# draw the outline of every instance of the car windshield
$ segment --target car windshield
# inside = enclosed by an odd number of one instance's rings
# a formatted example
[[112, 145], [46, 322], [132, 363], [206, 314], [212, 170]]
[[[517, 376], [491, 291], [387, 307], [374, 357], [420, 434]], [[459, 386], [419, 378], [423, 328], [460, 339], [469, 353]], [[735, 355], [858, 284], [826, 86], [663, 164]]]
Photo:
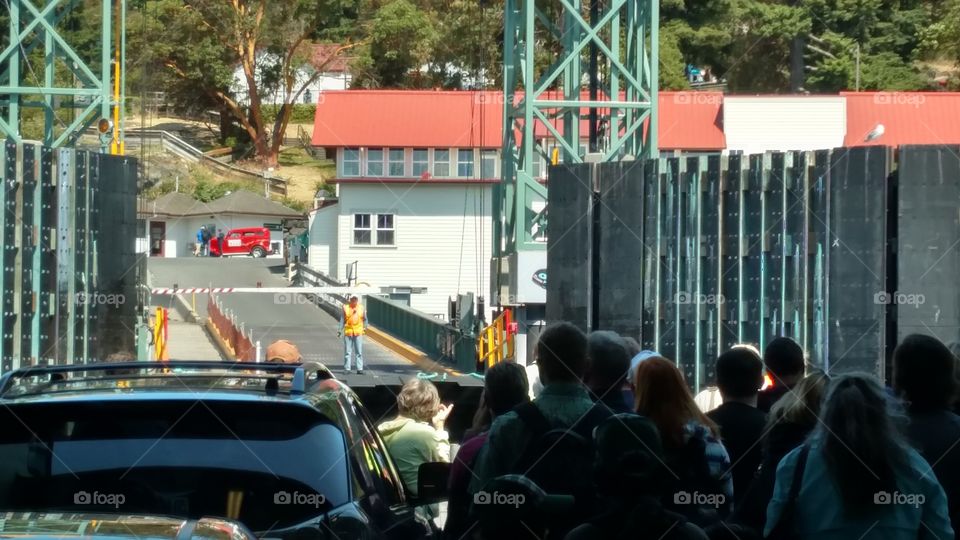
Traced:
[[172, 400], [119, 403], [52, 403], [13, 405], [0, 411], [0, 507], [7, 511], [103, 512], [171, 515], [196, 519], [209, 516], [237, 519], [255, 532], [297, 524], [350, 500], [345, 440], [340, 428], [314, 409], [287, 403]]

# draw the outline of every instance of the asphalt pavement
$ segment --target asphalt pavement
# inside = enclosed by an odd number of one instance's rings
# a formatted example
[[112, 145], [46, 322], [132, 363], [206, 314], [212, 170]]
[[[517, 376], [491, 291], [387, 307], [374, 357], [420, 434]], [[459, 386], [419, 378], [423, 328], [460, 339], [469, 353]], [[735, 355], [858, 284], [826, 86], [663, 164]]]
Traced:
[[[396, 385], [401, 379], [416, 375], [420, 368], [367, 337], [364, 341], [365, 374], [361, 376], [343, 373], [343, 341], [336, 336], [338, 320], [306, 300], [305, 296], [262, 293], [221, 293], [219, 297], [224, 307], [232, 311], [252, 332], [254, 341], [260, 341], [264, 349], [275, 340], [286, 339], [297, 345], [305, 360], [322, 362], [333, 370], [337, 376], [351, 386]], [[289, 285], [282, 259], [226, 258], [189, 258], [150, 258], [148, 265], [154, 287], [257, 287], [285, 287]], [[197, 314], [204, 319], [207, 315], [208, 294], [197, 294], [195, 300]], [[170, 305], [173, 299], [153, 298], [153, 305]], [[192, 295], [183, 295], [188, 305], [194, 302]]]

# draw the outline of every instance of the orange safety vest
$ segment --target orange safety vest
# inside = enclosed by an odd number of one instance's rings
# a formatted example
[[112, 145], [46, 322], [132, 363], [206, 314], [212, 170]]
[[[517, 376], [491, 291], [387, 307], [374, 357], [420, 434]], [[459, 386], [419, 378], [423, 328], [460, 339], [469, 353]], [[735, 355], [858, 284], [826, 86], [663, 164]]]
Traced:
[[365, 315], [363, 305], [358, 304], [355, 310], [349, 304], [343, 305], [344, 319], [344, 334], [347, 336], [359, 336], [364, 334], [364, 325]]

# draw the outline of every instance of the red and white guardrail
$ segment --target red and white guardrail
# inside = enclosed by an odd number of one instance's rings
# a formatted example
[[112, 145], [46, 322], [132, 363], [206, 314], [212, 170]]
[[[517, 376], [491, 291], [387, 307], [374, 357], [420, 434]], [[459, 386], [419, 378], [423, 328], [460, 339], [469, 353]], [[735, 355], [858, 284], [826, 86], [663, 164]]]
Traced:
[[242, 293], [293, 294], [371, 294], [380, 292], [380, 288], [366, 287], [339, 287], [329, 286], [327, 287], [197, 287], [175, 288], [151, 288], [151, 294], [158, 295], [169, 295], [203, 293]]

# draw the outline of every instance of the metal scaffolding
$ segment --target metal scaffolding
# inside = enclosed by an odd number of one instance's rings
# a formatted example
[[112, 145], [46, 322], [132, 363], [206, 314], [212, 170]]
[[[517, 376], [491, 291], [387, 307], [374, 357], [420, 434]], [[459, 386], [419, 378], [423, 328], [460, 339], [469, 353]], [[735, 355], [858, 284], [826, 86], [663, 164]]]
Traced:
[[[597, 162], [657, 157], [658, 49], [659, 0], [506, 0], [504, 26], [504, 117], [502, 181], [494, 198], [494, 257], [497, 277], [493, 305], [525, 304], [513, 274], [534, 267], [523, 261], [525, 253], [545, 261], [546, 241], [546, 185], [534, 177], [540, 163], [581, 163], [589, 152]], [[581, 147], [581, 138], [590, 141]], [[505, 294], [514, 301], [504, 301]]]
[[[69, 36], [59, 31], [58, 27], [81, 2], [77, 0], [1, 0], [0, 6], [8, 11], [9, 40], [0, 54], [0, 105], [7, 113], [0, 116], [0, 133], [17, 143], [23, 142], [23, 109], [36, 108], [44, 110], [42, 143], [50, 147], [72, 147], [81, 135], [95, 123], [99, 123], [101, 150], [116, 154], [123, 154], [123, 120], [126, 0], [102, 0], [100, 10], [101, 27], [98, 66], [96, 58], [83, 58], [74, 44], [69, 43]], [[30, 61], [30, 54], [40, 46], [43, 51], [43, 72], [39, 75]], [[77, 111], [68, 122], [57, 118], [57, 110], [72, 106]], [[71, 73], [72, 85], [58, 78], [58, 67]]]

